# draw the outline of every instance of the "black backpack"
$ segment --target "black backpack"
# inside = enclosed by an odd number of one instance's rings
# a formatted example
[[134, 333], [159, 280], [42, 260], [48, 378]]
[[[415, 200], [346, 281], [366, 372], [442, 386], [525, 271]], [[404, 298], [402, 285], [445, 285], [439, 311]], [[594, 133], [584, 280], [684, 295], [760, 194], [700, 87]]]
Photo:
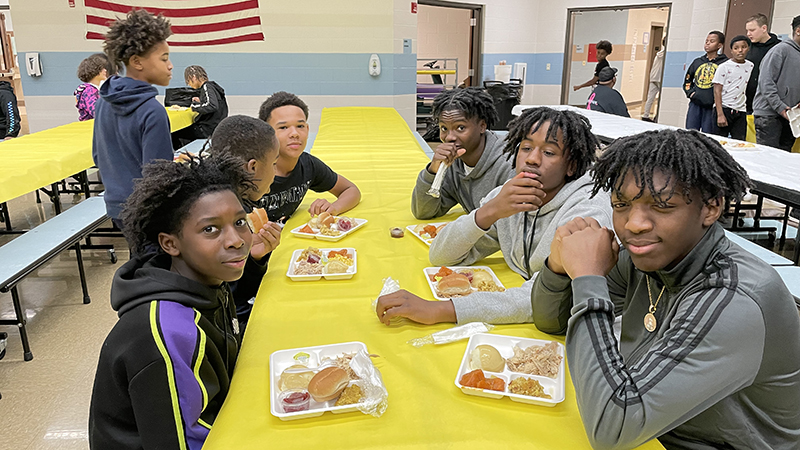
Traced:
[[166, 88], [165, 95], [164, 105], [168, 107], [174, 105], [185, 107], [190, 107], [192, 102], [192, 98], [200, 96], [199, 90], [189, 87], [180, 87], [176, 88]]

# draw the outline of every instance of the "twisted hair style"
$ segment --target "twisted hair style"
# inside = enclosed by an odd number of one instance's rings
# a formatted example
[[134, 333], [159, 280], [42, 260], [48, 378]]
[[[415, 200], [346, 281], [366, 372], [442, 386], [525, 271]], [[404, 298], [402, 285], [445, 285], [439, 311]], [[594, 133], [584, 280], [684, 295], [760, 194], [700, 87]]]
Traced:
[[204, 82], [209, 80], [207, 73], [204, 68], [198, 65], [190, 65], [185, 69], [184, 74], [184, 78], [187, 82], [187, 85], [191, 77], [195, 77], [199, 81]]
[[483, 89], [475, 87], [467, 87], [469, 88], [446, 90], [437, 95], [434, 99], [432, 107], [432, 119], [438, 123], [442, 114], [446, 111], [461, 111], [467, 119], [477, 118], [486, 122], [487, 129], [492, 129], [495, 124], [500, 120], [494, 104], [493, 98]]
[[131, 57], [135, 55], [144, 56], [156, 45], [166, 40], [172, 33], [169, 21], [161, 15], [155, 16], [144, 9], [132, 9], [125, 18], [118, 19], [110, 25], [110, 29], [106, 34], [103, 49], [109, 60], [116, 70], [112, 71], [115, 73], [128, 64]]
[[[721, 197], [731, 201], [741, 200], [744, 193], [752, 184], [746, 172], [718, 142], [694, 130], [669, 130], [651, 131], [618, 139], [608, 147], [595, 165], [593, 196], [601, 190], [612, 191], [617, 195], [621, 190], [629, 171], [633, 174], [636, 184], [640, 189], [634, 200], [641, 197], [647, 189], [653, 198], [661, 204], [666, 203], [679, 189], [686, 202], [691, 203], [691, 189], [698, 189], [705, 204]], [[657, 169], [668, 176], [666, 187], [657, 190], [653, 182], [653, 174]]]
[[549, 122], [549, 126], [546, 137], [547, 142], [558, 143], [558, 132], [561, 131], [562, 137], [560, 144], [565, 151], [568, 167], [574, 166], [574, 175], [565, 177], [567, 182], [577, 179], [585, 174], [595, 159], [596, 152], [599, 147], [599, 142], [596, 137], [591, 131], [591, 125], [588, 119], [581, 114], [566, 110], [561, 110], [545, 107], [537, 107], [524, 110], [522, 114], [509, 123], [509, 130], [503, 151], [514, 167], [521, 142], [530, 134], [536, 133], [543, 125]]
[[239, 197], [248, 189], [256, 189], [251, 176], [242, 163], [241, 159], [229, 154], [212, 155], [203, 158], [193, 157], [186, 163], [179, 163], [163, 160], [154, 161], [143, 168], [143, 178], [136, 180], [133, 192], [126, 202], [120, 217], [124, 224], [124, 234], [131, 244], [133, 253], [144, 253], [149, 244], [160, 248], [158, 241], [158, 233], [178, 234], [192, 207], [202, 196], [210, 193], [229, 190], [233, 192]]

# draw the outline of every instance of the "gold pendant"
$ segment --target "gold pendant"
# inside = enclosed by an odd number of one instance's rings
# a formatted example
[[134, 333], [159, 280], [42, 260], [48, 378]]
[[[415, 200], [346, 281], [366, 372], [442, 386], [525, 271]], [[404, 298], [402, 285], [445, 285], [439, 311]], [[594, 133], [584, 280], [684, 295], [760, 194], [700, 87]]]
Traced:
[[655, 331], [657, 327], [657, 321], [653, 313], [648, 312], [644, 317], [644, 325], [646, 330], [651, 333]]

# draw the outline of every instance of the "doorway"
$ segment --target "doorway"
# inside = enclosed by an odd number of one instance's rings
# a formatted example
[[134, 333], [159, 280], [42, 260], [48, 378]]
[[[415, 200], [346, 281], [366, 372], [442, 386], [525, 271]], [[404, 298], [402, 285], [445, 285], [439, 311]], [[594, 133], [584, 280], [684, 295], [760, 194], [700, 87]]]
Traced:
[[[631, 117], [640, 118], [647, 100], [653, 65], [658, 53], [665, 50], [662, 40], [667, 33], [672, 3], [665, 4], [569, 9], [563, 74], [561, 103], [585, 108], [592, 87], [574, 90], [573, 86], [580, 85], [593, 78], [596, 64], [596, 45], [601, 39], [612, 42], [613, 50], [607, 59], [611, 67], [617, 68], [617, 81], [614, 88], [622, 94]], [[664, 64], [654, 78], [658, 83], [650, 116], [657, 118]]]

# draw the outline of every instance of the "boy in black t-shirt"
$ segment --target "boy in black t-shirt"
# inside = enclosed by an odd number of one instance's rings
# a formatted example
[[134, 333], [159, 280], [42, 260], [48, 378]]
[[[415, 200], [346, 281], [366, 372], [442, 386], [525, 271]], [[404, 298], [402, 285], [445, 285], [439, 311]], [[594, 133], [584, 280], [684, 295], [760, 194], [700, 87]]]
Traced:
[[611, 54], [613, 50], [612, 44], [606, 40], [601, 40], [596, 45], [596, 56], [598, 61], [596, 65], [594, 75], [592, 79], [580, 85], [573, 86], [573, 90], [576, 91], [585, 87], [594, 86], [599, 80], [599, 74], [602, 69], [611, 66], [607, 60], [607, 56]]
[[265, 208], [271, 221], [283, 222], [293, 214], [302, 202], [308, 189], [318, 192], [329, 192], [336, 196], [337, 200], [333, 202], [320, 198], [315, 200], [308, 209], [311, 215], [327, 212], [333, 215], [338, 215], [351, 209], [359, 203], [361, 194], [355, 184], [330, 169], [324, 162], [308, 153], [304, 152], [308, 136], [308, 107], [303, 101], [293, 94], [281, 91], [270, 96], [260, 107], [259, 118], [274, 127], [280, 143], [280, 152], [276, 166], [276, 176], [269, 193], [259, 201], [259, 206]]

